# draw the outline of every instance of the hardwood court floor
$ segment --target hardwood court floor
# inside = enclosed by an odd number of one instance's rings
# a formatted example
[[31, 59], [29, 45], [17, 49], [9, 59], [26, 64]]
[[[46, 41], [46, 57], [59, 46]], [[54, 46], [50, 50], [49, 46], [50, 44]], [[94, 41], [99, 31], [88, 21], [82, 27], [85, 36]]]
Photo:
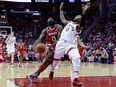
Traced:
[[[18, 67], [18, 64], [16, 63], [15, 62], [13, 66], [9, 66], [11, 65], [7, 63], [0, 63], [0, 87], [73, 87], [71, 83], [73, 78], [73, 68], [71, 64], [67, 62], [62, 62], [58, 65], [54, 74], [55, 75], [53, 80], [52, 81], [48, 79], [49, 74], [50, 66], [42, 73], [41, 74], [35, 82], [36, 83], [31, 83], [25, 78], [26, 76], [31, 74], [37, 70], [40, 64], [41, 63], [35, 62], [26, 62], [25, 64], [24, 62], [22, 67]], [[86, 62], [88, 63], [81, 63], [80, 76], [79, 80], [80, 79], [82, 81], [83, 85], [82, 87], [116, 87], [116, 64], [106, 64], [96, 63], [92, 63]]]

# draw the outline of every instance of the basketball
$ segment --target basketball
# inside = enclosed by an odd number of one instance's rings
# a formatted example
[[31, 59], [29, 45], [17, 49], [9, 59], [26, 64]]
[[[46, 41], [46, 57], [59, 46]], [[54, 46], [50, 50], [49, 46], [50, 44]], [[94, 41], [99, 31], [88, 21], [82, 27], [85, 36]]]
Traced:
[[35, 50], [40, 53], [43, 53], [45, 50], [45, 44], [41, 43], [39, 43], [35, 46]]

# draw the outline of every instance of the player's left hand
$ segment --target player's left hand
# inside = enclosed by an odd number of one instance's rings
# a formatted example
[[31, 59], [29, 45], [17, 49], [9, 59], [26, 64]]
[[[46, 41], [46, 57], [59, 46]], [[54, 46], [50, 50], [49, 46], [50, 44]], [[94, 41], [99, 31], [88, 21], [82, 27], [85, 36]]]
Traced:
[[35, 43], [32, 47], [34, 52], [37, 53], [37, 51], [35, 49]]
[[91, 7], [90, 2], [88, 2], [84, 5], [83, 3], [82, 6], [82, 10], [85, 11], [86, 11]]

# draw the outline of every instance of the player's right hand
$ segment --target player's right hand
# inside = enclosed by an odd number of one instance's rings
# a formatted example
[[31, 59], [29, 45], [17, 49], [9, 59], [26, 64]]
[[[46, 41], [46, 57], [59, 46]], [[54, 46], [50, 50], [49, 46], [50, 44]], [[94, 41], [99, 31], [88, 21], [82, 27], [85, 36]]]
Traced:
[[60, 6], [59, 10], [63, 10], [63, 7], [64, 3], [63, 1], [60, 5]]

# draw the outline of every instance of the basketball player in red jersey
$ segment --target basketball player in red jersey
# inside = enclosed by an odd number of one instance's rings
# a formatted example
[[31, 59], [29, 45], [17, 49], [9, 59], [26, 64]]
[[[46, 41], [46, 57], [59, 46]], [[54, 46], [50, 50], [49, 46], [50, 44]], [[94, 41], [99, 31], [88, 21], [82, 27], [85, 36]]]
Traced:
[[19, 67], [23, 66], [22, 65], [23, 60], [24, 56], [24, 44], [22, 40], [21, 39], [18, 45], [18, 55], [20, 59], [19, 62]]
[[43, 30], [40, 36], [36, 42], [35, 42], [34, 46], [39, 43], [44, 43], [45, 42], [46, 43], [48, 47], [48, 51], [45, 58], [43, 59], [42, 63], [39, 68], [34, 74], [27, 76], [27, 78], [31, 81], [29, 82], [33, 82], [33, 80], [37, 78], [40, 74], [41, 72], [47, 68], [49, 64], [52, 64], [53, 60], [54, 51], [55, 47], [57, 41], [60, 36], [62, 30], [62, 26], [58, 24], [56, 24], [53, 18], [48, 18], [48, 20], [47, 21], [49, 26], [44, 29]]
[[5, 57], [4, 52], [4, 48], [3, 45], [4, 47], [4, 42], [2, 40], [2, 36], [0, 36], [0, 59], [1, 61], [4, 60]]

